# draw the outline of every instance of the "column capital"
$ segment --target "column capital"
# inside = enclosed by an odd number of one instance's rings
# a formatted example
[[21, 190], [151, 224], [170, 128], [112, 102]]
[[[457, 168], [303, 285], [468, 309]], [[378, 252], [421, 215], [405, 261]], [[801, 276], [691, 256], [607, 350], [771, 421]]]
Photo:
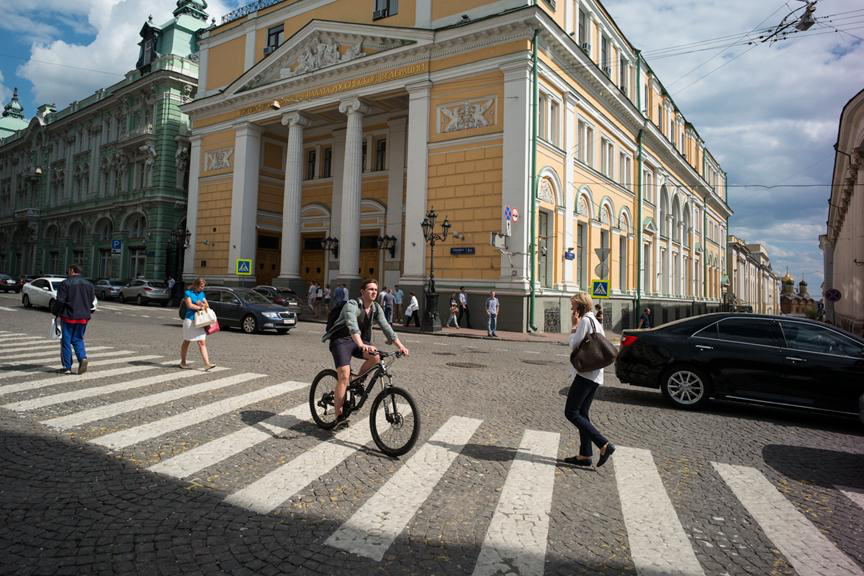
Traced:
[[259, 135], [262, 131], [262, 127], [255, 124], [251, 122], [241, 122], [234, 125], [235, 130], [235, 134], [239, 136], [245, 136], [249, 135], [254, 136]]
[[294, 126], [307, 127], [311, 125], [311, 122], [308, 117], [297, 111], [282, 114], [281, 119], [281, 124], [285, 126]]
[[530, 75], [532, 62], [530, 56], [526, 55], [525, 56], [513, 61], [502, 64], [499, 68], [504, 75], [505, 81], [528, 79]]
[[427, 97], [432, 84], [432, 82], [427, 80], [417, 82], [406, 85], [405, 88], [409, 95], [409, 98], [413, 99]]
[[564, 95], [564, 100], [566, 105], [573, 107], [578, 104], [580, 100], [578, 96], [567, 91]]
[[361, 113], [362, 114], [368, 113], [370, 109], [367, 105], [363, 103], [361, 99], [357, 97], [353, 97], [340, 101], [339, 108], [340, 113], [345, 114]]

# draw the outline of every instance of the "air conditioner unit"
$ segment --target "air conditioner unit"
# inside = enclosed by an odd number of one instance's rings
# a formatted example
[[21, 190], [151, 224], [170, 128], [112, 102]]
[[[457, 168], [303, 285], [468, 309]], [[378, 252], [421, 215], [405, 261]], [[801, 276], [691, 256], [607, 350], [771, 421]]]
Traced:
[[590, 54], [591, 52], [591, 44], [588, 42], [584, 42], [581, 44], [581, 48], [585, 53]]
[[264, 50], [263, 51], [265, 56], [270, 54], [271, 53], [276, 50], [277, 46], [265, 46]]
[[389, 9], [387, 8], [382, 8], [384, 9], [375, 10], [373, 13], [373, 20], [375, 20], [388, 17], [390, 15], [389, 13]]

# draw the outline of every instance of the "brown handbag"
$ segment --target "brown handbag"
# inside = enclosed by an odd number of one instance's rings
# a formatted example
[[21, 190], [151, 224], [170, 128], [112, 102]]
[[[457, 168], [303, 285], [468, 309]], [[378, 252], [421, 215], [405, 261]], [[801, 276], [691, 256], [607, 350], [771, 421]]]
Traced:
[[618, 348], [613, 344], [602, 334], [596, 333], [593, 320], [589, 318], [591, 325], [591, 332], [587, 334], [581, 343], [571, 352], [570, 359], [571, 364], [578, 372], [586, 372], [601, 369], [613, 364], [618, 354]]

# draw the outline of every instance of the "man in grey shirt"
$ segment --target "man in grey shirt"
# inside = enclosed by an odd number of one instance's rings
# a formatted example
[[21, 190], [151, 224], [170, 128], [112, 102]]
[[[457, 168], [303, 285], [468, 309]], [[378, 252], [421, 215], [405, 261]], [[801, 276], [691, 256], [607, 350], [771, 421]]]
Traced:
[[497, 320], [499, 313], [500, 305], [494, 290], [492, 290], [485, 303], [485, 311], [487, 315], [487, 336], [493, 337], [497, 337], [496, 328], [497, 330]]

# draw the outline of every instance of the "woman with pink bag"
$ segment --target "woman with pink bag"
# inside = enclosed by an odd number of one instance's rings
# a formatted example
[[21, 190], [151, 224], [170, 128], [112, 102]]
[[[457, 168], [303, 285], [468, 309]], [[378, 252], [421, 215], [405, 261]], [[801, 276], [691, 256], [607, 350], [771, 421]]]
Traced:
[[210, 370], [216, 366], [210, 363], [206, 345], [206, 327], [194, 327], [195, 312], [209, 310], [209, 306], [204, 293], [205, 279], [198, 277], [184, 294], [183, 306], [185, 310], [183, 325], [183, 342], [181, 348], [181, 356], [180, 369], [190, 369], [187, 359], [190, 342], [197, 342], [204, 364], [205, 372]]

